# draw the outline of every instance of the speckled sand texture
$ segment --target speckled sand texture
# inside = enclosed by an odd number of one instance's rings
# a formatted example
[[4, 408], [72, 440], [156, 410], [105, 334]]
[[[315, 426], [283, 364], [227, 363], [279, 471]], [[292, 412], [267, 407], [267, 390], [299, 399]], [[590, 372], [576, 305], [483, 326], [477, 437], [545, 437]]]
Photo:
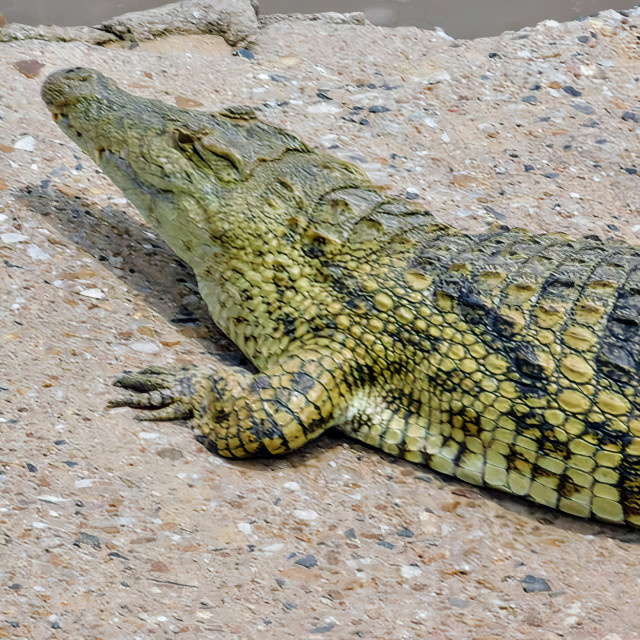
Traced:
[[[333, 435], [283, 459], [235, 463], [213, 456], [178, 424], [136, 423], [130, 410], [105, 411], [113, 376], [124, 369], [209, 361], [213, 352], [242, 361], [209, 321], [190, 274], [116, 190], [55, 126], [38, 96], [42, 79], [56, 68], [81, 65], [97, 68], [134, 93], [205, 110], [238, 103], [255, 106], [266, 121], [295, 130], [306, 142], [361, 165], [375, 180], [424, 203], [442, 220], [474, 232], [494, 222], [640, 242], [640, 9], [564, 24], [551, 23], [494, 38], [455, 42], [439, 32], [371, 27], [361, 16], [255, 20], [236, 31], [251, 34], [238, 53], [216, 32], [123, 42], [99, 30], [0, 28], [0, 169], [0, 637], [40, 639], [273, 638], [486, 640], [499, 638], [631, 640], [640, 638], [640, 532], [573, 519], [507, 496], [471, 487]], [[246, 17], [248, 2], [236, 3]]]

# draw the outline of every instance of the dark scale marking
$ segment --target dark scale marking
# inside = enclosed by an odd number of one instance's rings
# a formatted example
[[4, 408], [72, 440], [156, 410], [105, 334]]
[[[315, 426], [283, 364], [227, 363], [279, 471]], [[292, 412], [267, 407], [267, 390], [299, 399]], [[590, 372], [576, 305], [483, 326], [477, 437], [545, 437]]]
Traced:
[[293, 381], [293, 388], [300, 393], [305, 394], [313, 388], [316, 383], [314, 378], [305, 373], [301, 372], [296, 372], [293, 376], [292, 383]]

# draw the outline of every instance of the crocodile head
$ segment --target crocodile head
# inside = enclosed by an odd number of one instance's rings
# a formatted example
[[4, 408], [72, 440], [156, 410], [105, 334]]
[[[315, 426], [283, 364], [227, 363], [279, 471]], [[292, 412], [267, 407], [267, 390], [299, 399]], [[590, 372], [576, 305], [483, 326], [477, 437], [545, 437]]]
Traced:
[[[178, 236], [177, 226], [192, 223], [205, 225], [213, 240], [224, 235], [225, 228], [239, 222], [215, 215], [234, 192], [245, 189], [259, 166], [282, 157], [288, 151], [308, 152], [308, 148], [292, 134], [258, 121], [251, 109], [238, 107], [215, 113], [186, 110], [158, 101], [134, 96], [120, 89], [114, 82], [95, 70], [79, 68], [56, 71], [46, 79], [42, 88], [42, 98], [59, 126], [99, 166], [170, 243]], [[180, 254], [179, 247], [173, 247]]]

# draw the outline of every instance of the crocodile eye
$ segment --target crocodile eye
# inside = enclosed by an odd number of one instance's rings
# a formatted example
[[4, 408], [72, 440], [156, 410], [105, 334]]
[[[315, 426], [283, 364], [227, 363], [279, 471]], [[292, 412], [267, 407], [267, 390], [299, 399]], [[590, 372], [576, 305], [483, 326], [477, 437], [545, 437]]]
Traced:
[[177, 130], [175, 133], [175, 138], [178, 145], [183, 146], [190, 145], [194, 144], [197, 140], [193, 135], [186, 131], [182, 130]]

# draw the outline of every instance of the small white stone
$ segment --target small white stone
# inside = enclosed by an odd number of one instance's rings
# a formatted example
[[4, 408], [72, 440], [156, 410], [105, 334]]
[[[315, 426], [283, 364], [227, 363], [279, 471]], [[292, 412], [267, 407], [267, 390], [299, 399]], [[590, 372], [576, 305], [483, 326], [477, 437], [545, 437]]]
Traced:
[[27, 249], [27, 254], [32, 258], [36, 260], [48, 260], [51, 256], [35, 244], [30, 244]]
[[570, 196], [573, 199], [581, 199], [581, 195], [577, 193], [571, 191]]
[[342, 111], [342, 107], [332, 101], [324, 101], [319, 103], [314, 104], [307, 107], [307, 111], [311, 113], [336, 113]]
[[28, 236], [20, 233], [3, 233], [5, 234], [0, 234], [0, 238], [4, 243], [8, 244], [22, 242], [28, 239]]
[[241, 522], [243, 523], [238, 523], [237, 527], [239, 531], [246, 535], [250, 535], [252, 532], [252, 528], [250, 524], [245, 522]]
[[450, 142], [450, 138], [446, 131], [441, 135], [441, 139], [446, 143]]
[[164, 435], [159, 432], [139, 432], [138, 435], [139, 438], [149, 440], [159, 440], [164, 439]]
[[0, 214], [0, 222], [3, 222], [7, 220], [8, 218], [9, 217], [5, 214]]
[[442, 37], [450, 41], [454, 41], [455, 39], [446, 33], [441, 27], [435, 25], [434, 30], [435, 32]]
[[293, 516], [297, 519], [307, 521], [311, 521], [315, 520], [319, 517], [317, 512], [313, 510], [293, 510]]
[[69, 501], [71, 501], [72, 500], [67, 498], [67, 499], [55, 496], [47, 495], [42, 495], [37, 497], [37, 499], [43, 502], [52, 503], [61, 503]]
[[129, 345], [133, 350], [144, 353], [156, 353], [160, 350], [160, 346], [155, 343], [147, 341], [139, 340], [134, 342]]
[[296, 482], [291, 481], [293, 482], [288, 482], [284, 483], [283, 487], [293, 491], [298, 491], [301, 489], [300, 485]]
[[93, 484], [93, 479], [83, 479], [75, 482], [76, 489], [77, 488], [84, 488], [91, 487]]
[[32, 136], [28, 135], [21, 138], [16, 141], [13, 145], [15, 149], [19, 149], [31, 152], [35, 150], [35, 140]]
[[97, 288], [92, 288], [88, 289], [85, 289], [79, 292], [83, 296], [95, 299], [101, 299], [105, 298], [105, 294], [101, 290]]
[[33, 523], [32, 521], [32, 527], [36, 529], [44, 529], [48, 527], [49, 526], [47, 523], [38, 521], [34, 521]]
[[401, 567], [401, 574], [403, 578], [412, 578], [416, 577], [422, 573], [422, 571], [419, 567], [412, 565], [405, 565]]

